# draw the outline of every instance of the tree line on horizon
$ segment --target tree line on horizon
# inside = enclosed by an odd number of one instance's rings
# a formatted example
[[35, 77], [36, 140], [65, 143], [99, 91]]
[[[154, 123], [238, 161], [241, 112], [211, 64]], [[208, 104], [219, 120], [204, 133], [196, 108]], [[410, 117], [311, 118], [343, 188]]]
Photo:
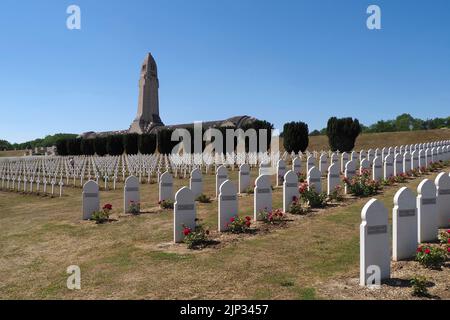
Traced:
[[[78, 138], [76, 134], [69, 134], [61, 133], [53, 135], [49, 135], [42, 139], [37, 139], [27, 142], [18, 144], [16, 143], [12, 144], [5, 140], [0, 140], [0, 150], [17, 150], [32, 149], [36, 147], [42, 147], [57, 146], [61, 150], [61, 154], [112, 154], [120, 154], [127, 151], [127, 144], [133, 143], [133, 147], [130, 151], [137, 150], [142, 153], [154, 152], [157, 148], [160, 153], [169, 153], [176, 143], [170, 141], [171, 133], [170, 129], [163, 129], [158, 135], [141, 138], [130, 135], [124, 136], [131, 136], [130, 138], [122, 136], [100, 137], [96, 138], [97, 142], [92, 141], [88, 142]], [[446, 128], [450, 128], [450, 117], [422, 120], [405, 113], [392, 120], [381, 120], [370, 126], [365, 126], [359, 123], [353, 128], [354, 132], [363, 133], [394, 132], [400, 131], [423, 130], [428, 130]], [[340, 129], [333, 128], [334, 134], [330, 130], [330, 121], [328, 121], [327, 127], [319, 131], [316, 130], [309, 132], [307, 124], [302, 122], [292, 122], [285, 125], [280, 136], [284, 137], [284, 147], [288, 152], [298, 150], [296, 152], [306, 150], [309, 142], [309, 136], [322, 135], [327, 135], [330, 141], [330, 135], [332, 140], [337, 142], [330, 142], [331, 149], [335, 148], [335, 143], [339, 144], [342, 139], [336, 138], [340, 130], [351, 130], [347, 127], [352, 125], [348, 120], [349, 118], [344, 118], [347, 124], [339, 124], [344, 127]], [[258, 121], [251, 126], [243, 128], [245, 130], [253, 126], [256, 129], [268, 129], [273, 128], [272, 124], [266, 121]], [[336, 146], [336, 150], [344, 151], [353, 143], [347, 142], [342, 145]], [[292, 137], [289, 135], [289, 131], [294, 132]], [[217, 128], [225, 131], [228, 128]], [[268, 145], [270, 145], [270, 137], [268, 137]], [[131, 139], [136, 142], [126, 142]], [[152, 141], [156, 141], [155, 148]], [[150, 144], [146, 147], [142, 144]]]
[[[445, 118], [436, 118], [424, 120], [417, 118], [412, 117], [410, 114], [405, 113], [400, 115], [394, 119], [390, 120], [381, 120], [369, 126], [362, 125], [361, 123], [362, 133], [371, 133], [394, 132], [409, 131], [426, 130], [430, 130], [446, 128], [450, 128], [450, 116]], [[323, 128], [322, 130], [315, 130], [310, 133], [311, 136], [326, 135], [327, 128]]]

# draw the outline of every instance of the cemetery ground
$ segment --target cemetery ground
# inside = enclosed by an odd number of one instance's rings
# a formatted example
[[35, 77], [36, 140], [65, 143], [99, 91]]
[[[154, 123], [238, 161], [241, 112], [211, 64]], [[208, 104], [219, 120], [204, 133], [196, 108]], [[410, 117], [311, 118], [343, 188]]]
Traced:
[[[98, 225], [91, 221], [81, 221], [81, 188], [66, 187], [62, 199], [0, 191], [0, 270], [1, 274], [0, 299], [261, 299], [412, 299], [409, 279], [416, 275], [424, 275], [434, 285], [428, 289], [432, 295], [444, 299], [450, 299], [449, 283], [450, 275], [448, 264], [440, 271], [425, 269], [414, 261], [392, 263], [392, 279], [379, 290], [359, 287], [359, 229], [361, 210], [368, 198], [348, 199], [341, 204], [312, 212], [305, 216], [288, 215], [287, 225], [252, 235], [217, 234], [217, 201], [207, 204], [197, 204], [198, 216], [212, 232], [211, 236], [219, 243], [202, 250], [188, 250], [185, 244], [173, 244], [173, 211], [159, 209], [157, 184], [141, 184], [141, 216], [123, 215], [123, 186], [120, 182], [115, 191], [100, 191], [101, 204], [112, 203], [114, 222]], [[435, 178], [437, 172], [386, 188], [377, 197], [390, 209], [394, 194], [402, 186], [407, 186], [414, 190], [423, 178]], [[66, 286], [66, 268], [71, 265], [81, 266], [81, 291], [69, 291]], [[244, 195], [239, 201], [239, 216], [253, 215], [253, 195]], [[204, 193], [213, 198], [215, 193], [215, 176], [204, 175]], [[282, 208], [282, 188], [275, 188], [273, 195], [273, 208]], [[174, 178], [174, 191], [188, 184], [188, 180]], [[238, 170], [230, 171], [230, 179], [236, 183]], [[252, 180], [256, 179], [256, 170], [252, 170]]]

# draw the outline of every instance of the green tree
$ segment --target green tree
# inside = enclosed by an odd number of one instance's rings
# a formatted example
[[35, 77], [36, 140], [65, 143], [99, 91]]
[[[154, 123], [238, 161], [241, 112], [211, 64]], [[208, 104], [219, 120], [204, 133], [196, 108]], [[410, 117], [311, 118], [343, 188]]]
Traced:
[[97, 137], [95, 138], [94, 139], [94, 147], [95, 153], [99, 156], [103, 156], [107, 154], [107, 138], [103, 137]]
[[137, 154], [138, 152], [138, 145], [139, 135], [135, 133], [131, 134], [127, 134], [123, 136], [123, 141], [125, 152], [130, 155], [133, 154]]
[[163, 128], [158, 131], [158, 149], [159, 153], [164, 154], [170, 154], [175, 146], [180, 142], [176, 141], [171, 141], [172, 134], [174, 130], [169, 128]]
[[57, 154], [61, 156], [65, 156], [68, 155], [67, 146], [67, 139], [60, 139], [56, 141], [56, 144]]
[[80, 155], [81, 153], [81, 139], [76, 138], [74, 139], [67, 139], [66, 141], [67, 151], [68, 155]]
[[81, 154], [86, 155], [94, 155], [95, 152], [94, 139], [82, 139], [81, 142]]
[[151, 154], [155, 153], [157, 144], [156, 135], [154, 134], [143, 134], [139, 136], [138, 142], [139, 146], [139, 150], [141, 154]]
[[330, 148], [333, 152], [334, 151], [338, 150], [342, 152], [348, 152], [353, 150], [355, 143], [356, 139], [361, 132], [361, 127], [359, 123], [358, 119], [346, 118], [337, 119], [336, 117], [333, 117], [328, 120], [327, 129], [327, 134], [329, 142]]
[[123, 136], [121, 135], [108, 135], [106, 141], [106, 150], [109, 155], [114, 155], [112, 156], [121, 155], [124, 153]]
[[304, 152], [307, 148], [309, 143], [309, 132], [308, 125], [303, 122], [291, 122], [284, 124], [283, 130], [284, 136], [283, 143], [284, 147], [287, 152], [293, 152], [297, 153], [300, 151]]

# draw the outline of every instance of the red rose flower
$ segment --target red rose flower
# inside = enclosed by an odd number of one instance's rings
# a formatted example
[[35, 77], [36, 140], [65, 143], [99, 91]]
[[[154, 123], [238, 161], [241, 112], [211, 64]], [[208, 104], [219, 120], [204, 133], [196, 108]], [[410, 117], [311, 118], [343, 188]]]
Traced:
[[428, 247], [425, 251], [425, 254], [429, 254], [430, 253], [430, 249]]
[[248, 221], [252, 220], [251, 219], [251, 217], [247, 216], [245, 219]]
[[189, 228], [184, 228], [183, 233], [186, 237], [188, 235], [191, 233], [191, 229]]
[[245, 223], [247, 227], [250, 227], [251, 226], [251, 222], [247, 220]]
[[230, 220], [230, 222], [234, 222], [235, 220], [235, 218], [233, 216]]
[[417, 250], [417, 252], [422, 252], [422, 247], [418, 247]]

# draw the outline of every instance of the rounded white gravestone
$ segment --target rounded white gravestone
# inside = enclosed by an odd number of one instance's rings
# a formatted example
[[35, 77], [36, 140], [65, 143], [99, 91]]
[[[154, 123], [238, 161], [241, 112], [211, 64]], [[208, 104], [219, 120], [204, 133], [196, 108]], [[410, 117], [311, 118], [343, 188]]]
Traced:
[[185, 227], [195, 230], [196, 224], [196, 210], [193, 192], [187, 187], [183, 187], [175, 193], [174, 214], [174, 224], [173, 228], [174, 232], [174, 242], [177, 243], [182, 242], [185, 236], [183, 232]]
[[[362, 222], [360, 226], [360, 285], [365, 286], [375, 284], [379, 281], [390, 278], [390, 249], [388, 229], [388, 212], [381, 201], [372, 198], [363, 208], [361, 214]], [[378, 270], [379, 275], [375, 270]]]
[[306, 167], [306, 172], [308, 173], [311, 168], [315, 166], [316, 158], [314, 156], [310, 156], [307, 158]]
[[435, 179], [435, 184], [437, 191], [436, 190], [437, 198], [437, 205], [438, 225], [443, 228], [449, 226], [450, 226], [450, 178], [449, 174], [445, 172], [441, 172]]
[[297, 157], [293, 159], [292, 164], [292, 169], [298, 176], [301, 172], [301, 162], [300, 158]]
[[394, 175], [394, 156], [391, 154], [389, 154], [385, 157], [384, 162], [384, 179], [388, 179]]
[[234, 185], [230, 180], [225, 180], [222, 184], [219, 189], [218, 204], [218, 231], [223, 232], [227, 230], [231, 218], [238, 215], [238, 203], [236, 189]]
[[397, 176], [403, 173], [403, 155], [399, 153], [396, 153], [394, 157], [394, 175]]
[[402, 187], [394, 196], [393, 221], [393, 260], [397, 261], [410, 258], [414, 256], [416, 252], [418, 241], [418, 232], [417, 234], [418, 227], [417, 210], [416, 197], [411, 190], [406, 187]]
[[191, 171], [190, 184], [190, 188], [194, 196], [194, 199], [198, 197], [203, 191], [203, 180], [201, 171], [197, 168]]
[[227, 180], [228, 180], [228, 171], [226, 167], [222, 165], [218, 167], [216, 171], [216, 197], [218, 197], [220, 191], [219, 189], [222, 184]]
[[250, 168], [249, 164], [242, 164], [239, 168], [239, 182], [238, 180], [239, 188], [239, 193], [244, 193], [246, 189], [250, 186]]
[[285, 174], [284, 178], [283, 187], [283, 210], [284, 212], [288, 212], [291, 205], [294, 200], [299, 198], [298, 181], [298, 177], [297, 175], [294, 171], [290, 170]]
[[321, 176], [321, 172], [314, 165], [308, 172], [307, 176], [308, 190], [313, 190], [317, 192], [317, 193], [321, 193], [322, 191]]
[[370, 170], [371, 166], [370, 168], [370, 163], [367, 158], [363, 158], [361, 162], [360, 163], [360, 174], [362, 174], [364, 170]]
[[124, 189], [124, 213], [129, 213], [130, 211], [130, 206], [133, 202], [135, 205], [139, 205], [140, 201], [139, 182], [138, 178], [134, 176], [130, 176], [125, 180]]
[[270, 179], [270, 175], [261, 175], [255, 180], [254, 197], [254, 220], [261, 220], [260, 213], [262, 211], [266, 211], [268, 212], [272, 211], [272, 191]]
[[375, 158], [373, 160], [372, 170], [373, 176], [373, 180], [378, 181], [379, 181], [382, 179], [383, 175], [383, 171], [382, 160], [380, 156], [375, 156]]
[[322, 154], [319, 159], [319, 169], [323, 175], [327, 173], [327, 169], [329, 165], [328, 164], [328, 156], [326, 154]]
[[[330, 195], [334, 192], [337, 186], [340, 185], [340, 169], [338, 163], [333, 163], [333, 164], [329, 166], [328, 170], [327, 183], [327, 194]], [[368, 160], [363, 160], [366, 161]]]
[[282, 185], [284, 180], [284, 176], [286, 172], [286, 165], [285, 161], [280, 159], [277, 163], [277, 186], [281, 186]]
[[83, 220], [87, 220], [91, 219], [93, 213], [100, 210], [99, 192], [99, 188], [98, 184], [94, 181], [90, 180], [84, 184], [83, 188], [82, 197]]
[[417, 189], [418, 194], [417, 198], [418, 226], [418, 241], [419, 243], [435, 241], [437, 238], [439, 222], [438, 217], [436, 195], [436, 188], [434, 183], [430, 180], [424, 179], [419, 185]]
[[173, 193], [173, 178], [171, 174], [167, 171], [160, 176], [159, 183], [159, 201], [168, 201], [168, 200], [172, 201], [174, 200]]

